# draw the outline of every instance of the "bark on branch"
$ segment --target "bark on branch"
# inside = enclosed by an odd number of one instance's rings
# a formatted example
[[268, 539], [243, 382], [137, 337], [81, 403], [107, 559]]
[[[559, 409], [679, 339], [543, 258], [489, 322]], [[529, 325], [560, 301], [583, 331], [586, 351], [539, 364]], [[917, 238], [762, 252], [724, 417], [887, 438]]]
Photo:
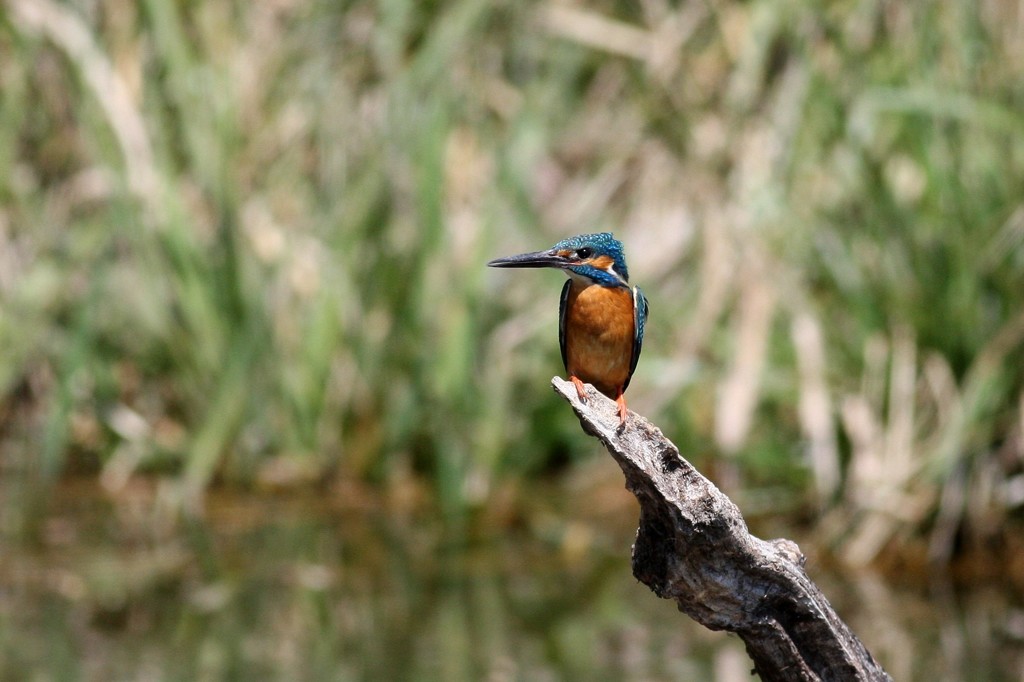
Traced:
[[785, 539], [765, 541], [751, 535], [736, 505], [681, 457], [677, 448], [652, 424], [633, 412], [624, 428], [620, 429], [614, 403], [587, 385], [587, 402], [580, 402], [574, 385], [557, 377], [552, 382], [555, 391], [571, 404], [585, 432], [601, 440], [625, 474], [626, 486], [637, 498], [642, 509], [632, 559], [633, 574], [659, 597], [676, 600], [680, 610], [710, 629], [734, 631], [744, 642], [757, 674], [765, 681], [818, 680], [892, 680], [833, 609], [803, 569], [805, 559], [796, 543]]

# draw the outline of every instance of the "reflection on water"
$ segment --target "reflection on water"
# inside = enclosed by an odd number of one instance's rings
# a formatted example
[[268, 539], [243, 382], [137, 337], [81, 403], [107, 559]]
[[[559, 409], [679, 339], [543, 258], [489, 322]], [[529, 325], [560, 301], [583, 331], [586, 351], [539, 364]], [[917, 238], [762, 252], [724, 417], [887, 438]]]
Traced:
[[[627, 558], [635, 512], [622, 498], [612, 504], [616, 520], [582, 512], [587, 503], [505, 520], [501, 532], [467, 532], [478, 538], [463, 544], [446, 538], [431, 517], [403, 509], [273, 496], [214, 496], [204, 522], [164, 524], [155, 515], [151, 492], [123, 497], [115, 506], [91, 489], [67, 484], [55, 493], [52, 510], [32, 541], [14, 539], [7, 523], [0, 566], [0, 679], [69, 680], [726, 680], [749, 680], [749, 667], [740, 639], [701, 628], [632, 579]], [[1024, 670], [1024, 613], [1019, 596], [992, 584], [961, 593], [889, 586], [876, 578], [823, 575], [810, 566], [812, 574], [850, 624], [897, 680], [1019, 680]], [[332, 501], [345, 494], [332, 491], [323, 497]]]

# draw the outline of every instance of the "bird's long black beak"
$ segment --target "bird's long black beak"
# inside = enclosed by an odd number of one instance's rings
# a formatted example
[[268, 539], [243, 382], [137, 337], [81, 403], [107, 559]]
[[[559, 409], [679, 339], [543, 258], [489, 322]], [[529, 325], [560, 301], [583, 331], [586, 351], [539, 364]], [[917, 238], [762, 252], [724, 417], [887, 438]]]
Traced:
[[491, 267], [510, 268], [540, 268], [547, 267], [562, 268], [571, 263], [567, 258], [559, 255], [553, 250], [546, 250], [493, 259], [486, 264]]

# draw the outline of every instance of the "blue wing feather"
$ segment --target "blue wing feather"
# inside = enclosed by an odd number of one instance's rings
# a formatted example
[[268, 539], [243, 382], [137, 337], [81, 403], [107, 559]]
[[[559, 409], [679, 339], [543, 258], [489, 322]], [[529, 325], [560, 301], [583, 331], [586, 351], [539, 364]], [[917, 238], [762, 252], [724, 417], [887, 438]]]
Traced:
[[[634, 334], [629, 373], [622, 390], [625, 391], [634, 372], [638, 362], [642, 347], [646, 323], [649, 311], [648, 301], [638, 286], [632, 289], [633, 297], [634, 321]], [[563, 303], [567, 292], [563, 291]], [[565, 352], [563, 343], [563, 360]]]
[[559, 314], [559, 344], [563, 365], [568, 373], [567, 360], [566, 337], [566, 329], [567, 303], [572, 280], [566, 280], [560, 295]]

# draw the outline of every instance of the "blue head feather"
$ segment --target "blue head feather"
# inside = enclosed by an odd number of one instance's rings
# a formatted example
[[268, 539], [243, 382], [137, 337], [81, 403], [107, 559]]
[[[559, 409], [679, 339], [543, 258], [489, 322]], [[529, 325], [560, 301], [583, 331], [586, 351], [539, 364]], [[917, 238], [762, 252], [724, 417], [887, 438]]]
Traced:
[[592, 252], [590, 258], [606, 256], [612, 259], [614, 272], [621, 276], [621, 280], [612, 273], [588, 264], [573, 265], [567, 268], [573, 272], [606, 286], [620, 286], [629, 279], [628, 271], [624, 256], [623, 244], [614, 238], [611, 232], [600, 233], [579, 235], [565, 239], [554, 245], [553, 250], [558, 251], [570, 251], [577, 253], [582, 249], [588, 249]]

